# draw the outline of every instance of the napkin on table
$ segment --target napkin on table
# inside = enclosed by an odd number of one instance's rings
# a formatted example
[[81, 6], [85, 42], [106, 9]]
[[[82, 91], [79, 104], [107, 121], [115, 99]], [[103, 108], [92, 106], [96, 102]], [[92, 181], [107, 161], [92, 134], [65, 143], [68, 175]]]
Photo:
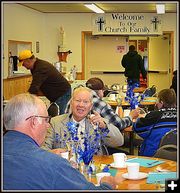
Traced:
[[165, 162], [166, 161], [158, 160], [151, 159], [137, 158], [132, 158], [134, 159], [130, 159], [125, 162], [135, 162], [140, 164], [140, 166], [147, 167], [152, 167], [156, 165], [158, 165]]
[[168, 179], [178, 178], [177, 177], [177, 172], [151, 172], [148, 174], [147, 183], [150, 184], [156, 184], [158, 182], [160, 184], [165, 184], [165, 180]]

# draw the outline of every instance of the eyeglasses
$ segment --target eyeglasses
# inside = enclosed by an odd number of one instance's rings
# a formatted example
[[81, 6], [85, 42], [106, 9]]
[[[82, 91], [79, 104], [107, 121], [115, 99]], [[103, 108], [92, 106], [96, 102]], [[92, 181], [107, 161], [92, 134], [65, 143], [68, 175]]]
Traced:
[[31, 119], [29, 118], [35, 117], [44, 118], [46, 122], [46, 123], [50, 123], [51, 119], [51, 116], [42, 116], [35, 115], [31, 116], [25, 119], [26, 120]]
[[88, 100], [89, 101], [85, 100], [73, 99], [74, 102], [78, 104], [84, 103], [82, 104], [86, 106], [88, 105], [92, 102]]

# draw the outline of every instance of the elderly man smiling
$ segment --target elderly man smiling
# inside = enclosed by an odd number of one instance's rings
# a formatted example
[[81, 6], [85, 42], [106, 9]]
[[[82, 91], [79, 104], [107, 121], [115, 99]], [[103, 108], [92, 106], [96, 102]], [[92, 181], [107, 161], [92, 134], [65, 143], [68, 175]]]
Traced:
[[[82, 143], [81, 144], [83, 145], [84, 136], [88, 134], [90, 136], [94, 131], [94, 129], [98, 127], [99, 130], [102, 131], [101, 134], [105, 131], [107, 132], [107, 136], [103, 138], [103, 143], [111, 147], [115, 147], [122, 146], [124, 142], [124, 139], [121, 133], [118, 128], [111, 124], [105, 119], [100, 116], [96, 111], [93, 111], [93, 115], [91, 111], [93, 105], [92, 101], [93, 97], [91, 89], [90, 89], [86, 87], [79, 87], [74, 90], [72, 97], [70, 101], [70, 109], [69, 113], [54, 117], [51, 120], [51, 128], [49, 128], [48, 133], [46, 137], [45, 142], [42, 147], [43, 148], [47, 150], [50, 150], [55, 149], [54, 152], [58, 152], [55, 150], [58, 148], [69, 148], [65, 145], [67, 145], [64, 140], [65, 140], [65, 132], [69, 133], [68, 132], [67, 123], [71, 121], [76, 123], [79, 125], [78, 130], [78, 135], [79, 139]], [[101, 147], [97, 154], [101, 154], [103, 153]]]

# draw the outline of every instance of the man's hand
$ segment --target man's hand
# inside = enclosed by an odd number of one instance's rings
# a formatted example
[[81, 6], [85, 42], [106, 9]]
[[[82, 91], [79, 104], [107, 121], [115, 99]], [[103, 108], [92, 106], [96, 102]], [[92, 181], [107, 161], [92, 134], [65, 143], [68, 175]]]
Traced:
[[135, 108], [137, 109], [133, 109], [130, 113], [129, 116], [131, 116], [132, 120], [135, 119], [137, 119], [139, 115], [139, 108]]
[[106, 128], [107, 127], [105, 122], [104, 121], [104, 120], [100, 115], [98, 112], [94, 111], [92, 112], [95, 114], [90, 115], [90, 123], [91, 121], [94, 125], [98, 124], [99, 128]]
[[102, 180], [99, 182], [104, 183], [106, 183], [112, 186], [112, 189], [116, 189], [117, 184], [115, 178], [116, 177], [110, 176], [106, 176], [100, 179]]

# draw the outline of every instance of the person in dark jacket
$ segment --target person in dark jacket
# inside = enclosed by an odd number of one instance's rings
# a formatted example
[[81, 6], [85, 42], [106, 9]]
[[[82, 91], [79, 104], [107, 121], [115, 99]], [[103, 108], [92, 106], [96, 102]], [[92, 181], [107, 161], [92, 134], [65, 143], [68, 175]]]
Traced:
[[129, 52], [123, 56], [121, 63], [122, 65], [125, 69], [125, 75], [127, 78], [127, 82], [129, 82], [130, 81], [139, 83], [140, 81], [140, 72], [142, 75], [143, 79], [146, 79], [146, 74], [147, 76], [146, 70], [145, 70], [142, 57], [139, 55], [137, 51], [135, 51], [135, 46], [131, 45], [130, 47], [129, 45]]
[[139, 136], [143, 138], [143, 141], [140, 147], [139, 155], [144, 156], [153, 156], [158, 148], [160, 143], [161, 138], [165, 135], [165, 133], [175, 128], [177, 128], [177, 116], [176, 99], [176, 95], [174, 90], [172, 89], [164, 89], [159, 92], [157, 97], [158, 101], [157, 100], [156, 106], [157, 110], [152, 111], [148, 113], [145, 117], [138, 118], [134, 124], [133, 125], [133, 129]]
[[50, 63], [46, 61], [36, 58], [30, 50], [24, 50], [19, 53], [19, 60], [22, 65], [26, 68], [30, 70], [32, 74], [32, 82], [28, 91], [32, 94], [36, 94], [43, 93], [43, 94], [51, 103], [54, 102], [59, 106], [59, 114], [64, 114], [65, 108], [68, 101], [70, 100], [71, 96], [71, 86], [64, 76]]
[[176, 94], [177, 97], [177, 71], [176, 69], [173, 73], [172, 85], [170, 87], [172, 90], [173, 88]]
[[3, 137], [3, 189], [6, 190], [98, 190], [115, 188], [115, 178], [111, 176], [102, 178], [100, 186], [96, 186], [90, 182], [76, 169], [72, 167], [69, 161], [60, 156], [42, 149], [40, 146], [44, 141], [50, 121], [45, 103], [41, 99], [34, 95], [28, 93], [24, 93], [15, 96], [9, 101], [4, 110], [4, 124], [8, 132]]

